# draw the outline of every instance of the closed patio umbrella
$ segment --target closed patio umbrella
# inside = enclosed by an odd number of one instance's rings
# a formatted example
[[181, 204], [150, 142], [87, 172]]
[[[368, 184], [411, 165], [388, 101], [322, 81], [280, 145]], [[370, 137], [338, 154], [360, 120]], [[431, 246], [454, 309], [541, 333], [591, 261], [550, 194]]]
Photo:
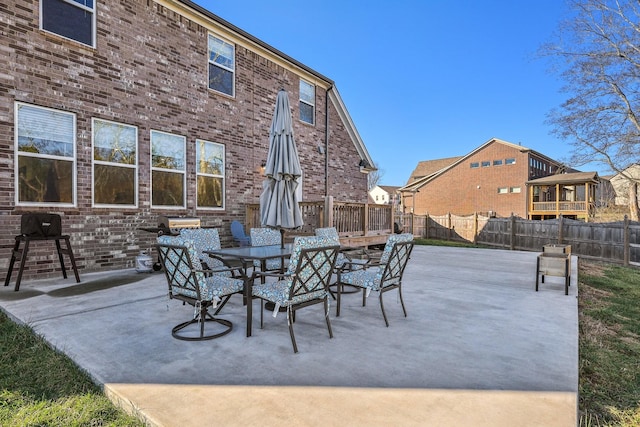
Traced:
[[297, 229], [303, 225], [303, 221], [296, 190], [302, 172], [293, 132], [291, 111], [287, 92], [282, 88], [277, 95], [276, 104], [269, 135], [269, 148], [265, 168], [265, 174], [267, 178], [263, 183], [263, 191], [260, 197], [260, 210], [261, 224], [266, 227], [279, 229], [282, 236], [282, 245], [284, 245], [284, 234], [285, 230]]

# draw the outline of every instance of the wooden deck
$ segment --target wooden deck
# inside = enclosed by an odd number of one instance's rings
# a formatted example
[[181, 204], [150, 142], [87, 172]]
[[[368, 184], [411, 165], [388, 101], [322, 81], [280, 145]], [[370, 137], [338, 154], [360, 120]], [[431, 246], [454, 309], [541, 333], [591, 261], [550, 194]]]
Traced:
[[[384, 244], [393, 232], [394, 216], [392, 206], [388, 205], [342, 202], [334, 202], [331, 195], [324, 200], [300, 202], [304, 223], [302, 229], [289, 232], [285, 234], [285, 239], [290, 239], [294, 236], [305, 235], [315, 235], [315, 228], [334, 227], [338, 230], [342, 246], [368, 246]], [[251, 204], [246, 207], [246, 228], [260, 227], [259, 204]]]

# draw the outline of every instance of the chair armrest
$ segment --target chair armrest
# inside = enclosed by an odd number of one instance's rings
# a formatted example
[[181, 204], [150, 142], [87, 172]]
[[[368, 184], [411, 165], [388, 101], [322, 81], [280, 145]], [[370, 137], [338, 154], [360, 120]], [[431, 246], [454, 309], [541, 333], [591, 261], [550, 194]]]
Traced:
[[251, 280], [253, 280], [257, 277], [275, 277], [280, 279], [281, 280], [287, 277], [291, 277], [293, 275], [289, 273], [266, 272], [260, 271], [254, 271], [252, 275]]
[[221, 268], [209, 269], [197, 270], [193, 270], [193, 272], [200, 272], [204, 274], [206, 275], [204, 276], [211, 276], [215, 274], [218, 274], [227, 272], [231, 272], [233, 278], [237, 278], [242, 277], [242, 273], [240, 268], [236, 267], [232, 267], [230, 268]]
[[368, 260], [364, 263], [352, 262], [348, 261], [344, 263], [340, 271], [353, 271], [361, 269], [367, 269], [373, 267], [378, 267], [386, 265], [386, 263], [382, 263], [378, 261], [372, 261]]

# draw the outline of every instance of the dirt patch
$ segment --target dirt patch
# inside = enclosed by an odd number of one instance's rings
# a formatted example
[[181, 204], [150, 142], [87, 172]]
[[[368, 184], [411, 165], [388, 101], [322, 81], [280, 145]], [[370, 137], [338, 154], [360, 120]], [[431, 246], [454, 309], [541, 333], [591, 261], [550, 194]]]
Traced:
[[604, 272], [606, 268], [606, 264], [598, 262], [590, 261], [580, 260], [579, 267], [579, 273], [591, 276], [599, 277], [603, 277], [605, 275]]

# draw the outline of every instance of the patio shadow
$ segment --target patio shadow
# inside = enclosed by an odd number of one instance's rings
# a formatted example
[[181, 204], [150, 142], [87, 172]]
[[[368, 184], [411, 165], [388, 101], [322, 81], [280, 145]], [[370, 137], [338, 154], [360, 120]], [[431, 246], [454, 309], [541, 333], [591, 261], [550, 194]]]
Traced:
[[53, 297], [64, 297], [80, 295], [130, 284], [144, 279], [149, 277], [148, 273], [136, 273], [129, 273], [113, 276], [109, 276], [61, 288], [48, 292], [47, 294]]

